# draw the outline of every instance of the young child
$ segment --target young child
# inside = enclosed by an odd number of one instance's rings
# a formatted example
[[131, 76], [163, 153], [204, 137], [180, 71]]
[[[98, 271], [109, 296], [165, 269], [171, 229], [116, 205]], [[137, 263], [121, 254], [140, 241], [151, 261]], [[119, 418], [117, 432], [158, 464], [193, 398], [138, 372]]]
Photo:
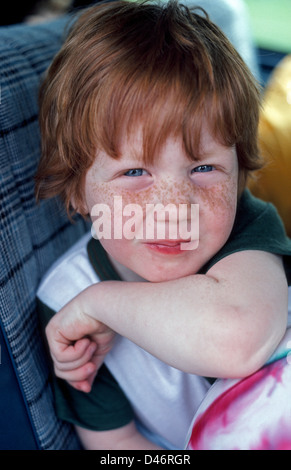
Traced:
[[[160, 4], [119, 1], [92, 7], [80, 16], [48, 72], [41, 90], [40, 122], [43, 140], [43, 152], [36, 179], [37, 198], [60, 195], [69, 211], [73, 209], [85, 216], [89, 214], [100, 237], [85, 236], [51, 268], [41, 283], [38, 293], [40, 313], [44, 325], [49, 322], [46, 332], [57, 378], [54, 383], [57, 411], [61, 419], [74, 423], [85, 449], [180, 449], [184, 447], [188, 429], [194, 414], [213, 381], [207, 377], [245, 377], [260, 368], [273, 352], [286, 330], [288, 291], [286, 273], [290, 284], [291, 244], [274, 207], [254, 198], [245, 188], [248, 173], [260, 166], [257, 148], [257, 131], [259, 112], [259, 92], [247, 67], [220, 30], [199, 10], [191, 10], [172, 1]], [[157, 205], [187, 208], [183, 220], [177, 219], [178, 236], [169, 236], [170, 213], [163, 220], [168, 232], [163, 237], [138, 231], [136, 227], [147, 227], [148, 208]], [[199, 205], [199, 241], [191, 232], [193, 208]], [[188, 238], [180, 235], [179, 228], [186, 219]], [[153, 220], [156, 230], [160, 219], [155, 213]], [[125, 230], [117, 236], [114, 230], [119, 227]], [[115, 203], [122, 200], [122, 210]], [[130, 218], [138, 206], [134, 219]]]

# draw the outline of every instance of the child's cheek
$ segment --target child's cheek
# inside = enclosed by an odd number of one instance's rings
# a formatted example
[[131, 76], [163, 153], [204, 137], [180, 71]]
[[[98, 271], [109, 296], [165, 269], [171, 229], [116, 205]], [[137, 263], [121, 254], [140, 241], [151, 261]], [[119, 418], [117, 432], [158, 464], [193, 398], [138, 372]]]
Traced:
[[210, 187], [200, 188], [197, 191], [197, 201], [201, 206], [201, 210], [205, 209], [206, 210], [215, 213], [222, 213], [231, 211], [236, 208], [237, 198], [237, 183], [230, 178], [225, 181]]

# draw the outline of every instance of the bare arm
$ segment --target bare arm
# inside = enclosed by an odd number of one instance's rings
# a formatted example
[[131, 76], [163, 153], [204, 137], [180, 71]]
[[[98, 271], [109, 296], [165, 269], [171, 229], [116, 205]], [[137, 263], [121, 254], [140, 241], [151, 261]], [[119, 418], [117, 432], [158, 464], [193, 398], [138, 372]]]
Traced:
[[94, 328], [94, 318], [104, 323], [118, 333], [128, 338], [163, 361], [183, 371], [200, 375], [219, 377], [242, 377], [250, 374], [263, 365], [278, 344], [285, 331], [287, 319], [287, 285], [280, 257], [260, 251], [245, 251], [228, 256], [211, 268], [206, 275], [196, 275], [161, 283], [136, 283], [108, 281], [90, 287], [79, 296], [77, 302], [70, 303], [53, 319], [48, 332], [51, 341], [50, 345], [54, 350], [57, 340], [52, 331], [65, 332], [70, 339], [79, 334], [79, 328], [73, 332], [71, 319], [75, 316], [75, 324], [88, 322], [88, 332]]
[[99, 432], [90, 430], [76, 426], [76, 430], [83, 445], [86, 450], [157, 450], [161, 448], [144, 437], [138, 432], [133, 421], [126, 426], [112, 430]]

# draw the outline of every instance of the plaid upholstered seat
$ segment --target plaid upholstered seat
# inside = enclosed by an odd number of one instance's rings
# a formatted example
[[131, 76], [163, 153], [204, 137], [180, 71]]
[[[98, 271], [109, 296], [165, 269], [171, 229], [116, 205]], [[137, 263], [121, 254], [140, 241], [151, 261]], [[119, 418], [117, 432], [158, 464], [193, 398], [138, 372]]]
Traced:
[[61, 44], [64, 28], [68, 21], [66, 17], [46, 24], [32, 25], [16, 25], [0, 28], [0, 70], [1, 76], [0, 117], [0, 298], [0, 449], [78, 449], [78, 442], [71, 428], [57, 419], [54, 412], [47, 362], [41, 339], [35, 307], [35, 295], [40, 279], [54, 260], [89, 228], [81, 219], [74, 224], [69, 223], [60, 203], [55, 200], [36, 205], [34, 194], [34, 177], [40, 153], [37, 94], [41, 76]]

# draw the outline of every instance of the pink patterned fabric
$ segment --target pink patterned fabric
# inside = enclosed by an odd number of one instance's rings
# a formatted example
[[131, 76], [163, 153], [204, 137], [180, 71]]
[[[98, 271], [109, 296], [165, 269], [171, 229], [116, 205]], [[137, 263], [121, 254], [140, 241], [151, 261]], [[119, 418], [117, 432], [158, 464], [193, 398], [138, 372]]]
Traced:
[[207, 394], [194, 418], [190, 430], [186, 448], [190, 450], [291, 450], [291, 329], [288, 329], [284, 338], [269, 362], [261, 369], [247, 378], [236, 380], [217, 380]]

